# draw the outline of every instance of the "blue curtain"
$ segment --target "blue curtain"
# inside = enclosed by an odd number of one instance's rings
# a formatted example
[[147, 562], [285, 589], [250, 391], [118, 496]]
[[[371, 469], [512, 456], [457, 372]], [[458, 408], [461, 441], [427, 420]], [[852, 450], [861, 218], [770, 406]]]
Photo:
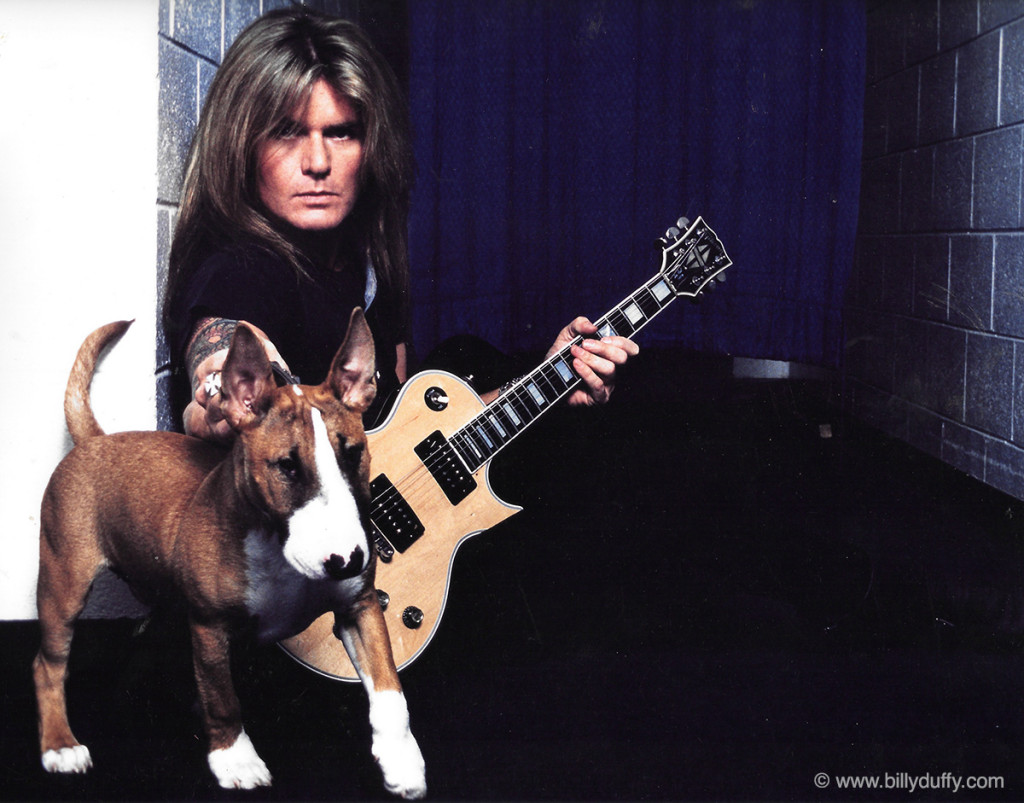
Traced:
[[410, 92], [419, 169], [411, 222], [416, 344], [422, 350], [455, 333], [476, 333], [509, 352], [544, 349], [559, 328], [577, 314], [599, 317], [655, 272], [661, 260], [653, 241], [680, 216], [703, 216], [718, 234], [734, 262], [725, 285], [696, 305], [678, 301], [637, 337], [641, 343], [835, 366], [840, 353], [842, 298], [852, 259], [859, 189], [866, 14], [860, 2], [829, 0], [410, 0]]

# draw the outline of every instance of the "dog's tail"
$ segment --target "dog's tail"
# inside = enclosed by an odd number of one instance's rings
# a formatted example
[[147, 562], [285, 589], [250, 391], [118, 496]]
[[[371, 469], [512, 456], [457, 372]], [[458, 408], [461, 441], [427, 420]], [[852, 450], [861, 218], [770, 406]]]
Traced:
[[77, 444], [88, 438], [105, 434], [92, 412], [90, 397], [90, 385], [99, 357], [108, 346], [120, 339], [134, 321], [119, 321], [101, 327], [90, 334], [81, 345], [70, 373], [65, 395], [64, 410], [68, 429], [74, 443]]

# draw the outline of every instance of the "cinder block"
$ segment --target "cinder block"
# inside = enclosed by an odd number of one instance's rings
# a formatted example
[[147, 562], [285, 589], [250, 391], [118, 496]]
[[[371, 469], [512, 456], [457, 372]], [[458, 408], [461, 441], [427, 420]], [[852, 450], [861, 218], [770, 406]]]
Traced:
[[935, 147], [931, 146], [905, 152], [901, 157], [900, 206], [902, 230], [910, 232], [934, 229], [935, 214], [933, 208], [934, 166]]
[[943, 425], [943, 439], [941, 459], [956, 468], [980, 480], [984, 480], [985, 468], [986, 439], [982, 434], [956, 423], [946, 421]]
[[912, 319], [897, 319], [895, 323], [893, 343], [894, 395], [915, 404], [932, 408], [930, 404], [930, 378], [928, 374], [928, 344], [930, 328], [927, 323]]
[[1000, 86], [1001, 99], [1000, 108], [1000, 125], [1007, 125], [1024, 120], [1024, 19], [1008, 26], [1003, 31], [1003, 49]]
[[939, 16], [940, 50], [947, 50], [962, 44], [978, 34], [978, 13], [976, 0], [939, 0]]
[[1012, 422], [1014, 363], [1014, 346], [1011, 340], [995, 336], [970, 334], [967, 341], [967, 351], [964, 424], [1008, 440], [1012, 435]]
[[889, 393], [893, 392], [893, 318], [875, 310], [848, 310], [845, 321], [844, 365], [848, 375]]
[[1013, 398], [1013, 428], [1012, 439], [1014, 443], [1024, 446], [1024, 381], [1020, 381], [1024, 374], [1024, 344], [1017, 342], [1015, 346], [1014, 360], [1015, 374], [1015, 380]]
[[900, 8], [895, 4], [890, 3], [881, 5], [871, 10], [866, 16], [867, 36], [866, 58], [867, 64], [867, 80], [869, 84], [894, 73], [903, 67], [903, 30], [900, 19]]
[[1024, 15], [1024, 0], [983, 0], [979, 5], [978, 11], [979, 19], [979, 30], [983, 33], [1003, 25]]
[[895, 323], [894, 352], [894, 392], [896, 396], [946, 417], [963, 421], [964, 371], [966, 356], [966, 335], [962, 330], [934, 323], [901, 318], [896, 318]]
[[950, 274], [949, 322], [975, 331], [991, 331], [992, 311], [992, 292], [994, 249], [994, 239], [988, 235], [964, 235], [951, 237], [950, 260], [951, 267]]
[[922, 64], [921, 69], [921, 81], [918, 137], [921, 145], [951, 138], [954, 133], [955, 92], [956, 88], [956, 55], [954, 50], [942, 54]]
[[[995, 332], [1024, 339], [1024, 234], [1008, 234], [995, 236], [993, 303], [993, 328]], [[1016, 375], [1024, 381], [1024, 374]]]
[[1022, 131], [1018, 126], [975, 137], [974, 175], [973, 228], [990, 230], [1016, 228], [1020, 222], [1021, 167]]
[[998, 124], [998, 92], [1000, 36], [998, 32], [993, 32], [965, 44], [958, 52], [956, 134], [962, 136], [993, 128]]
[[933, 218], [933, 228], [937, 230], [965, 230], [969, 228], [971, 220], [971, 206], [973, 163], [973, 142], [968, 139], [941, 143], [935, 147], [934, 183], [932, 200]]
[[224, 0], [224, 24], [223, 47], [225, 53], [240, 33], [260, 15], [260, 0]]
[[941, 235], [916, 237], [913, 242], [914, 256], [914, 296], [912, 314], [920, 318], [943, 322], [948, 321], [949, 295], [949, 237]]
[[158, 197], [162, 202], [177, 203], [181, 187], [182, 169], [197, 119], [196, 58], [172, 43], [162, 39], [159, 44], [159, 66], [161, 78], [159, 92], [158, 175]]
[[907, 415], [907, 431], [906, 440], [913, 446], [932, 456], [940, 458], [942, 450], [942, 440], [943, 424], [942, 419], [930, 411], [914, 406], [908, 406]]
[[905, 63], [909, 65], [916, 64], [934, 55], [938, 49], [938, 5], [934, 2], [916, 2], [907, 5], [907, 10], [905, 22]]
[[860, 201], [860, 231], [866, 234], [877, 234], [896, 231], [899, 227], [899, 203], [900, 155], [894, 155], [866, 162], [862, 168], [862, 181]]
[[221, 0], [174, 0], [174, 8], [172, 38], [194, 52], [218, 64], [221, 57]]
[[1003, 492], [1020, 499], [1024, 499], [1024, 449], [1012, 444], [1008, 444], [994, 439], [989, 439], [986, 446], [985, 482]]
[[899, 151], [914, 147], [918, 142], [918, 100], [920, 67], [915, 66], [897, 73], [884, 81], [888, 86], [889, 101], [888, 118], [888, 138], [887, 147], [890, 152]]

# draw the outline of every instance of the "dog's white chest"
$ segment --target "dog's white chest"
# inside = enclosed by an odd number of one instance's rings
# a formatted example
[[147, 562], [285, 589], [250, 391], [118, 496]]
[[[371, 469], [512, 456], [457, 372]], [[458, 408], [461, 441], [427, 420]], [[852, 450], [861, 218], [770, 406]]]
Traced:
[[257, 638], [263, 642], [279, 641], [299, 633], [322, 614], [348, 604], [361, 583], [359, 577], [349, 581], [313, 580], [296, 571], [286, 559], [276, 535], [255, 531], [246, 535], [245, 548], [247, 563], [246, 580], [247, 584], [246, 601], [247, 612], [257, 621]]

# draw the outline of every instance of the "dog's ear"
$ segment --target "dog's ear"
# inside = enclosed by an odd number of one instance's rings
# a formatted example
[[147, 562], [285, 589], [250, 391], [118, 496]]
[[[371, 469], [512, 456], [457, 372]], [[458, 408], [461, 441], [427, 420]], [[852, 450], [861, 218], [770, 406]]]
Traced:
[[236, 329], [221, 374], [221, 411], [233, 429], [239, 429], [259, 417], [264, 411], [266, 399], [276, 386], [270, 362], [261, 339], [250, 327], [241, 322]]
[[362, 309], [357, 307], [352, 312], [345, 340], [334, 357], [328, 378], [325, 383], [339, 400], [347, 406], [362, 413], [369, 407], [376, 395], [375, 364], [375, 353], [373, 339]]

